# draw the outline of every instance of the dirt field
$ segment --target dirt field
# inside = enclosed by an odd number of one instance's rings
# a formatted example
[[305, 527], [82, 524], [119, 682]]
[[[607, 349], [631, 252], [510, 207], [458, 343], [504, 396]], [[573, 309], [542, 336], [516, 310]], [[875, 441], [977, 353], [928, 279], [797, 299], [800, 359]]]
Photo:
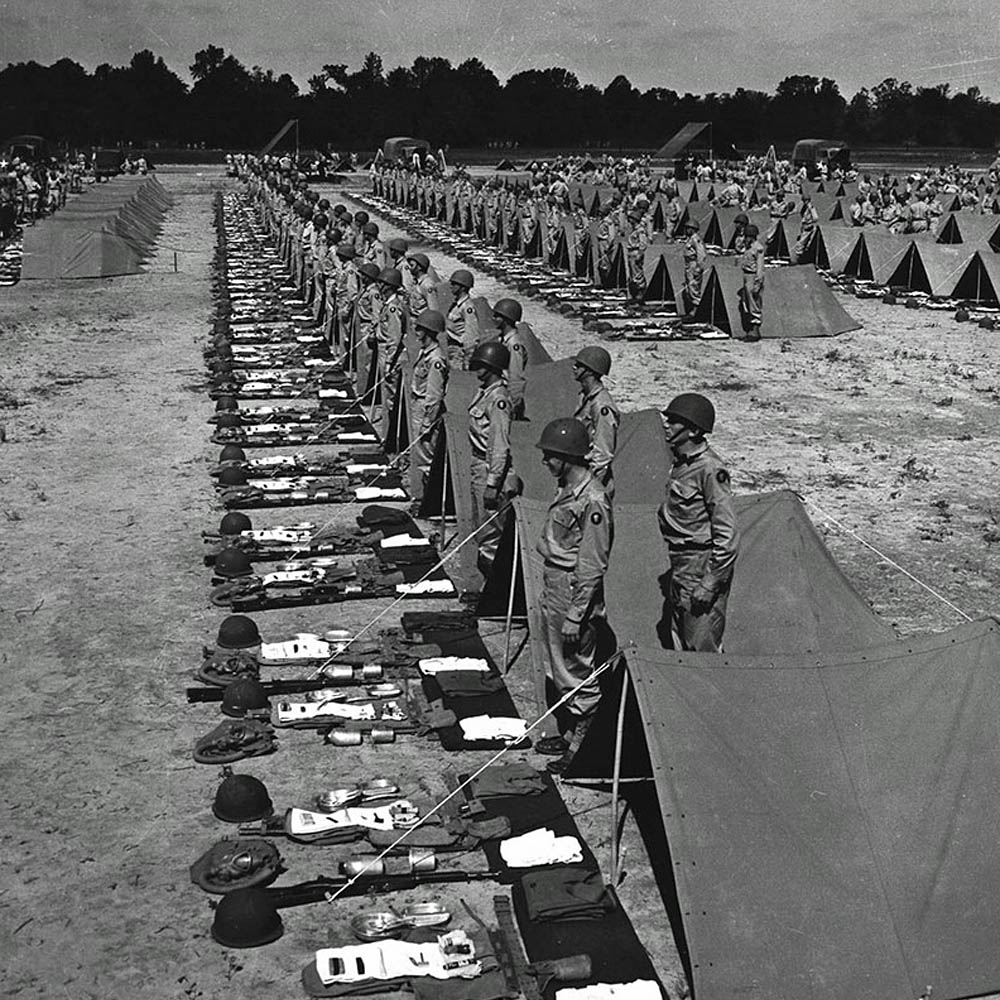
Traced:
[[[211, 313], [212, 191], [226, 182], [211, 168], [164, 170], [159, 179], [176, 199], [147, 274], [104, 281], [23, 284], [0, 292], [0, 661], [6, 681], [0, 843], [5, 863], [0, 889], [0, 996], [84, 999], [302, 996], [297, 976], [315, 948], [347, 939], [352, 903], [285, 910], [285, 937], [267, 948], [233, 953], [211, 942], [209, 898], [189, 883], [187, 867], [216, 840], [233, 831], [210, 814], [219, 771], [191, 761], [192, 743], [218, 723], [214, 705], [188, 706], [183, 696], [203, 643], [212, 641], [223, 612], [210, 606], [199, 533], [219, 523], [206, 469], [215, 458], [201, 355]], [[704, 390], [720, 410], [715, 448], [730, 460], [738, 492], [790, 487], [803, 495], [837, 559], [861, 593], [903, 633], [940, 629], [991, 612], [1000, 560], [1000, 502], [996, 500], [1000, 386], [995, 334], [935, 313], [848, 299], [844, 303], [865, 329], [830, 341], [611, 344], [613, 391], [624, 408], [662, 404], [678, 391]], [[394, 778], [403, 788], [440, 794], [444, 767], [467, 768], [483, 758], [392, 746], [349, 751], [322, 748], [310, 733], [282, 733], [280, 753], [235, 768], [265, 778], [277, 808], [307, 803], [316, 792], [374, 774]], [[684, 992], [679, 965], [636, 830], [628, 825], [623, 900], [672, 995]], [[358, 629], [385, 605], [359, 602], [256, 615], [266, 639], [338, 626]], [[601, 862], [607, 863], [609, 800], [603, 793], [567, 788], [566, 799]], [[553, 356], [564, 356], [590, 341], [578, 323], [529, 302], [525, 314]], [[350, 850], [280, 844], [289, 883], [332, 872]], [[353, 517], [353, 508], [255, 512], [255, 524]], [[510, 675], [519, 701], [530, 691], [526, 655]], [[460, 890], [485, 916], [493, 886]], [[476, 287], [491, 300], [510, 292], [484, 275]], [[937, 598], [890, 564], [890, 558], [942, 595]], [[440, 271], [459, 266], [430, 247]], [[879, 556], [827, 517], [876, 547]]]

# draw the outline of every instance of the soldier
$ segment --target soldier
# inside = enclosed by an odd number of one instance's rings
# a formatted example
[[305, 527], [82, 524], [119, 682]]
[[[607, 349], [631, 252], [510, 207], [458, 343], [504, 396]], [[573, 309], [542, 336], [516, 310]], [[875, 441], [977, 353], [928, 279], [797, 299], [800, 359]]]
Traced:
[[364, 223], [361, 230], [362, 238], [362, 245], [359, 251], [360, 258], [365, 262], [373, 263], [381, 270], [384, 260], [382, 245], [378, 238], [379, 226], [371, 221]]
[[446, 317], [449, 365], [452, 370], [458, 370], [467, 368], [473, 352], [481, 339], [477, 314], [469, 293], [474, 285], [474, 278], [471, 272], [465, 269], [457, 269], [449, 280], [454, 297], [454, 301]]
[[393, 238], [385, 243], [385, 266], [398, 269], [402, 277], [405, 294], [409, 297], [414, 281], [410, 268], [406, 266], [408, 245], [407, 240], [400, 238]]
[[362, 230], [364, 225], [370, 221], [368, 213], [362, 210], [354, 214], [351, 224], [351, 231], [348, 238], [353, 242], [355, 249], [359, 256], [363, 258], [363, 252], [365, 241]]
[[659, 528], [668, 548], [670, 564], [670, 615], [675, 647], [690, 651], [721, 652], [727, 602], [740, 541], [733, 506], [729, 472], [717, 454], [709, 447], [705, 436], [714, 430], [715, 412], [710, 401], [697, 393], [684, 393], [674, 398], [663, 413], [674, 461], [666, 485], [666, 499], [658, 511]]
[[430, 263], [429, 258], [423, 253], [418, 252], [407, 256], [407, 262], [412, 279], [409, 292], [411, 312], [415, 316], [429, 308], [437, 309], [437, 294], [436, 289], [441, 280]]
[[765, 249], [758, 237], [758, 227], [752, 223], [746, 227], [746, 234], [749, 244], [740, 256], [739, 261], [743, 276], [742, 303], [749, 328], [746, 337], [747, 341], [758, 341], [760, 337], [760, 328], [762, 316], [762, 303], [764, 284], [764, 259]]
[[684, 271], [684, 281], [682, 291], [682, 299], [686, 315], [693, 315], [701, 300], [704, 268], [707, 252], [699, 234], [700, 225], [695, 219], [688, 219], [684, 226], [686, 236], [683, 249]]
[[783, 188], [779, 188], [771, 200], [769, 207], [769, 216], [770, 222], [767, 237], [769, 241], [776, 231], [779, 223], [790, 217], [794, 208], [793, 202], [787, 200]]
[[[330, 343], [342, 351], [346, 349], [349, 334], [353, 321], [354, 308], [360, 289], [360, 279], [355, 262], [356, 252], [352, 243], [344, 241], [339, 243], [334, 253], [337, 262], [337, 266], [332, 285], [334, 300], [331, 304], [328, 338]], [[330, 283], [327, 290], [331, 289]]]
[[472, 353], [468, 367], [477, 374], [480, 388], [469, 407], [469, 440], [472, 453], [471, 478], [476, 520], [480, 527], [477, 533], [479, 568], [484, 577], [488, 577], [510, 509], [495, 517], [491, 516], [516, 492], [509, 441], [512, 409], [504, 375], [511, 359], [507, 348], [495, 340], [478, 345]]
[[329, 249], [327, 241], [328, 233], [328, 219], [326, 215], [319, 213], [314, 216], [313, 222], [314, 230], [310, 248], [311, 254], [312, 285], [308, 299], [311, 303], [312, 320], [311, 326], [321, 326], [324, 314], [326, 297], [325, 290], [326, 271], [325, 266]]
[[798, 263], [812, 239], [819, 221], [819, 216], [810, 195], [803, 195], [799, 212], [800, 218], [800, 225], [799, 234], [794, 248], [791, 254], [792, 263]]
[[405, 347], [410, 317], [406, 298], [402, 291], [403, 284], [401, 272], [395, 267], [384, 268], [379, 277], [382, 300], [374, 343], [370, 343], [377, 355], [377, 383], [380, 387], [382, 405], [380, 430], [382, 441], [386, 440], [391, 418], [398, 392], [401, 355]]
[[530, 332], [530, 327], [522, 321], [523, 310], [521, 304], [514, 299], [504, 298], [497, 301], [493, 307], [493, 317], [500, 330], [500, 341], [507, 347], [510, 354], [507, 381], [514, 420], [525, 420], [524, 412], [525, 370], [527, 366], [526, 329]]
[[746, 228], [749, 223], [749, 219], [746, 213], [740, 212], [733, 219], [734, 231], [732, 239], [729, 248], [739, 254], [745, 250], [747, 244], [746, 235]]
[[425, 310], [416, 317], [415, 328], [419, 338], [420, 350], [414, 366], [410, 388], [412, 405], [411, 410], [412, 461], [421, 474], [417, 500], [422, 499], [440, 429], [440, 424], [448, 375], [447, 361], [438, 339], [445, 329], [444, 315], [435, 310]]
[[377, 322], [381, 307], [380, 287], [378, 283], [380, 272], [376, 264], [366, 261], [357, 267], [361, 287], [355, 302], [352, 329], [351, 343], [347, 346], [348, 360], [353, 363], [353, 370], [357, 373], [356, 390], [359, 396], [365, 396], [372, 380], [369, 368], [371, 358], [370, 339], [376, 335]]
[[612, 464], [616, 448], [620, 413], [618, 408], [602, 380], [610, 371], [611, 357], [606, 350], [598, 346], [588, 346], [581, 349], [575, 357], [573, 367], [574, 377], [580, 386], [581, 401], [574, 415], [588, 430], [591, 446], [586, 458], [591, 471], [607, 492], [609, 499], [613, 499], [614, 491]]
[[565, 706], [569, 721], [562, 735], [541, 739], [535, 745], [538, 752], [559, 757], [547, 768], [554, 773], [562, 773], [571, 762], [589, 728], [601, 694], [597, 679], [585, 683], [595, 670], [599, 623], [605, 618], [604, 583], [613, 536], [612, 505], [603, 487], [586, 465], [590, 444], [586, 427], [576, 419], [562, 418], [547, 423], [536, 445], [542, 452], [542, 462], [557, 481], [557, 492], [550, 505], [537, 550], [544, 562], [541, 604], [542, 630], [548, 653], [548, 675], [560, 696], [581, 685]]

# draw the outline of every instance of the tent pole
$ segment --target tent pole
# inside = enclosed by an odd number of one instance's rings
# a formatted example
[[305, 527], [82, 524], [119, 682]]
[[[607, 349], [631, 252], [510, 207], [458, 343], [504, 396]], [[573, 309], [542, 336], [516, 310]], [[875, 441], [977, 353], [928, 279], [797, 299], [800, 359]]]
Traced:
[[515, 513], [514, 522], [514, 548], [509, 586], [509, 591], [505, 624], [505, 641], [503, 663], [503, 671], [505, 675], [509, 668], [509, 660], [513, 613], [514, 598], [519, 560], [519, 542], [520, 526]]
[[630, 679], [627, 665], [623, 665], [623, 676], [616, 730], [612, 790], [612, 825], [610, 842], [611, 848], [610, 880], [612, 887], [618, 887], [621, 874], [621, 860], [619, 848], [619, 838], [621, 762], [623, 743], [623, 732], [626, 700]]
[[441, 512], [440, 510], [441, 524], [440, 528], [442, 540], [445, 536], [446, 524], [446, 518], [447, 496], [449, 480], [449, 455], [446, 441], [444, 449], [441, 494]]

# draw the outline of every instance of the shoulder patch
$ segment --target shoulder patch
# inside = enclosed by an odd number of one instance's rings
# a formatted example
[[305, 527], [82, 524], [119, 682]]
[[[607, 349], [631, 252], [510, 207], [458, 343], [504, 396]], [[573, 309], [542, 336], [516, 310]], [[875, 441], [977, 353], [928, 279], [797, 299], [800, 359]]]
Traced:
[[721, 484], [725, 484], [729, 483], [730, 479], [729, 473], [724, 469], [719, 469], [716, 474], [716, 480]]
[[436, 360], [433, 365], [436, 370], [443, 371], [445, 368], [444, 364], [440, 360]]
[[507, 404], [506, 400], [502, 399], [497, 401], [497, 408], [502, 410], [506, 408]]
[[599, 511], [595, 511], [590, 515], [590, 519], [593, 524], [597, 525], [603, 522], [603, 515]]
[[610, 413], [609, 407], [605, 405], [600, 408], [600, 414], [605, 416]]

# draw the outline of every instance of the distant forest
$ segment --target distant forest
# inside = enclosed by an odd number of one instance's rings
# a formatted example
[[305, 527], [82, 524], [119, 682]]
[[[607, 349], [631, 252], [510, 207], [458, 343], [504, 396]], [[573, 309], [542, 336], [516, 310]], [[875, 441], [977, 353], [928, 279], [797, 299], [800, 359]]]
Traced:
[[289, 118], [298, 118], [301, 147], [371, 151], [390, 135], [416, 135], [447, 147], [556, 147], [596, 149], [656, 149], [686, 121], [713, 121], [716, 135], [746, 149], [773, 143], [786, 147], [802, 136], [846, 138], [858, 145], [992, 147], [1000, 135], [1000, 105], [983, 97], [977, 87], [953, 94], [948, 83], [918, 88], [892, 77], [845, 100], [834, 80], [797, 74], [781, 81], [773, 94], [739, 88], [732, 93], [680, 94], [665, 87], [640, 91], [620, 74], [603, 91], [562, 68], [531, 69], [517, 73], [504, 83], [476, 57], [455, 66], [440, 57], [417, 57], [411, 66], [387, 70], [373, 51], [353, 73], [345, 64], [329, 64], [309, 80], [308, 93], [302, 93], [289, 75], [245, 65], [221, 48], [211, 44], [193, 57], [191, 87], [148, 49], [134, 54], [128, 66], [99, 65], [92, 74], [67, 57], [47, 67], [34, 62], [11, 64], [0, 72], [0, 137], [29, 132], [72, 147], [97, 145], [190, 146], [254, 149], [264, 144]]

